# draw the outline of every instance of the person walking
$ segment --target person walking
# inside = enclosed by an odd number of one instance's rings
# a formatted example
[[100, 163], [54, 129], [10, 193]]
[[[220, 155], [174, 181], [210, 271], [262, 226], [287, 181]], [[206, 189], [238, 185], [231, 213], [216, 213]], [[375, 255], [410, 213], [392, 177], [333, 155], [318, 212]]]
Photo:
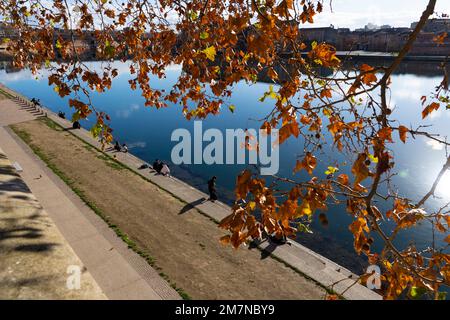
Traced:
[[214, 176], [208, 181], [208, 186], [209, 196], [210, 194], [209, 200], [213, 202], [218, 199], [216, 188], [216, 182], [217, 178], [218, 177]]

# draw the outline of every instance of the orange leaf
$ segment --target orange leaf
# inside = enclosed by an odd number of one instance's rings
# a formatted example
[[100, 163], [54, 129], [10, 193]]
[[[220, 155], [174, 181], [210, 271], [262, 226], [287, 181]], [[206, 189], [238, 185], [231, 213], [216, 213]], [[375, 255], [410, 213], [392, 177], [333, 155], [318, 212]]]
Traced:
[[383, 140], [392, 142], [392, 128], [388, 127], [384, 127], [386, 128], [382, 128], [378, 133], [378, 137]]
[[448, 235], [445, 239], [444, 241], [450, 244], [450, 235]]
[[304, 169], [311, 175], [312, 175], [313, 171], [317, 165], [317, 161], [316, 157], [309, 152], [308, 152], [302, 162], [298, 161], [297, 160], [296, 168], [295, 166], [294, 173], [295, 173]]
[[349, 178], [346, 174], [342, 174], [338, 176], [338, 179], [339, 183], [343, 184], [344, 185], [348, 185], [349, 183]]
[[400, 126], [399, 128], [399, 132], [400, 140], [404, 143], [406, 143], [407, 135], [407, 134], [409, 131], [409, 129], [408, 128], [404, 126]]
[[356, 186], [361, 182], [363, 181], [371, 175], [370, 171], [367, 165], [366, 164], [367, 156], [365, 153], [361, 153], [355, 162], [352, 167], [352, 173], [355, 177], [355, 186]]
[[424, 119], [428, 116], [433, 112], [438, 110], [440, 108], [440, 104], [435, 102], [433, 102], [425, 108], [422, 112], [422, 118]]

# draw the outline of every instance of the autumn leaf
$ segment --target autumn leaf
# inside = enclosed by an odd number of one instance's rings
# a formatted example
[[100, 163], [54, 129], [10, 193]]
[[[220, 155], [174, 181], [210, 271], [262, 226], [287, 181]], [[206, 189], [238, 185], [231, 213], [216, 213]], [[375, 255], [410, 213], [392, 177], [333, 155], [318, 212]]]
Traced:
[[332, 93], [331, 89], [323, 89], [321, 92], [320, 97], [322, 98], [326, 97], [327, 98], [332, 98]]
[[297, 217], [300, 217], [304, 215], [309, 216], [311, 216], [313, 212], [312, 213], [311, 207], [308, 201], [304, 200], [300, 206], [299, 206], [297, 210], [298, 213]]
[[248, 170], [246, 170], [240, 174], [237, 179], [236, 192], [236, 194], [239, 199], [245, 199], [249, 189], [248, 184], [251, 178], [251, 172]]
[[444, 32], [439, 35], [434, 37], [433, 40], [436, 43], [440, 45], [444, 44], [445, 39], [448, 37], [448, 33], [446, 32]]
[[407, 135], [407, 134], [409, 131], [409, 129], [408, 128], [404, 126], [400, 126], [399, 128], [399, 132], [400, 140], [404, 143], [406, 143]]
[[276, 71], [273, 68], [269, 68], [268, 73], [267, 71], [267, 75], [270, 79], [274, 80], [277, 80], [278, 79], [278, 75]]
[[374, 68], [366, 64], [364, 64], [360, 67], [361, 73], [362, 71], [361, 79], [364, 84], [369, 85], [370, 85], [378, 80], [374, 72]]
[[335, 167], [329, 166], [327, 171], [325, 171], [325, 174], [328, 175], [332, 175], [339, 171], [339, 168]]
[[338, 182], [344, 185], [348, 185], [349, 183], [349, 179], [348, 175], [344, 174], [342, 174], [338, 176]]
[[367, 154], [365, 153], [361, 153], [358, 157], [356, 161], [354, 163], [352, 167], [352, 173], [355, 177], [355, 185], [359, 184], [366, 179], [371, 175], [371, 173], [366, 163], [367, 158]]
[[449, 244], [450, 244], [450, 235], [446, 235], [448, 236], [443, 240], [446, 242]]
[[369, 154], [368, 153], [368, 158], [370, 159], [372, 163], [378, 163], [379, 161], [378, 157], [373, 156], [375, 155]]
[[422, 119], [424, 119], [429, 116], [432, 112], [436, 111], [440, 108], [440, 104], [436, 102], [433, 102], [425, 108], [422, 112]]
[[202, 53], [204, 53], [209, 60], [214, 61], [215, 59], [216, 54], [216, 50], [214, 46], [211, 46], [207, 48], [203, 50], [202, 49]]
[[317, 161], [316, 157], [309, 152], [308, 152], [302, 161], [297, 161], [296, 166], [294, 170], [294, 173], [301, 171], [303, 169], [304, 169], [311, 175], [313, 174], [313, 170], [315, 169], [317, 165]]
[[385, 128], [380, 129], [378, 133], [378, 137], [383, 140], [386, 141], [393, 142], [392, 137], [392, 128], [388, 127], [383, 127]]

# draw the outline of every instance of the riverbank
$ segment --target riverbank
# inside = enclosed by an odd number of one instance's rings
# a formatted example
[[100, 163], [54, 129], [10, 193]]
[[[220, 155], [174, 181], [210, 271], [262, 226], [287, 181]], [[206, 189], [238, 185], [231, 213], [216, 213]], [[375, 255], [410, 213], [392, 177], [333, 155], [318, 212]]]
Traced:
[[282, 299], [320, 299], [324, 297], [325, 290], [273, 259], [261, 259], [258, 250], [235, 250], [229, 247], [223, 247], [218, 240], [224, 233], [209, 219], [199, 214], [156, 186], [149, 183], [99, 152], [61, 128], [46, 120], [35, 120], [14, 125], [12, 129], [34, 149], [47, 158], [46, 162], [57, 168], [90, 205], [96, 207], [108, 220], [110, 225], [116, 226], [141, 250], [152, 257], [152, 264], [191, 297], [195, 299], [269, 299], [275, 297]]
[[[231, 251], [234, 255], [234, 260], [239, 252], [250, 253], [256, 254], [257, 258], [252, 265], [257, 263], [257, 261], [272, 261], [272, 259], [266, 260], [269, 255], [289, 266], [290, 270], [295, 270], [301, 274], [313, 279], [325, 286], [330, 286], [334, 283], [339, 282], [333, 287], [337, 291], [345, 292], [344, 297], [351, 299], [375, 299], [379, 297], [367, 289], [357, 284], [345, 291], [350, 285], [354, 284], [354, 280], [348, 278], [351, 274], [343, 268], [305, 248], [295, 243], [288, 246], [276, 247], [269, 243], [262, 243], [259, 248], [267, 250], [262, 254], [258, 251], [241, 249], [237, 251]], [[162, 177], [153, 175], [148, 172], [139, 171], [137, 168], [142, 164], [142, 160], [136, 158], [131, 155], [117, 154], [118, 163], [124, 164], [128, 170], [140, 175], [184, 202], [183, 208], [190, 209], [195, 208], [194, 213], [197, 210], [207, 216], [211, 228], [218, 231], [217, 226], [212, 223], [210, 219], [219, 220], [229, 213], [229, 207], [219, 203], [214, 204], [208, 203], [201, 203], [200, 205], [198, 200], [206, 196], [197, 190], [173, 178], [169, 179]], [[88, 142], [91, 147], [97, 144], [85, 129], [76, 131], [66, 131], [65, 134], [70, 134]], [[49, 117], [60, 124], [64, 127], [68, 127], [69, 123], [67, 121], [60, 119], [47, 110]], [[211, 240], [214, 241], [213, 245], [217, 245], [218, 241], [218, 237]], [[222, 246], [221, 250], [217, 251], [221, 256], [224, 249]], [[269, 283], [273, 284], [278, 282], [270, 280]], [[179, 219], [175, 219], [176, 223], [180, 223]], [[202, 246], [197, 243], [196, 245], [201, 248]], [[239, 267], [235, 266], [234, 271]], [[251, 298], [256, 298], [253, 294]], [[220, 236], [219, 232], [216, 236]], [[120, 170], [123, 172], [127, 170]], [[229, 281], [228, 277], [225, 278]]]

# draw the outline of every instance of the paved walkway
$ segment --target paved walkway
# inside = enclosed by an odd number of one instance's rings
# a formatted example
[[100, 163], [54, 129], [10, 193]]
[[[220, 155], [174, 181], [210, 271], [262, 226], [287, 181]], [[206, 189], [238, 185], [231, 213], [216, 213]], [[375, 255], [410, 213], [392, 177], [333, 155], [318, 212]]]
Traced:
[[[85, 267], [58, 230], [54, 223], [31, 192], [6, 156], [2, 149], [0, 151], [0, 299], [105, 299], [106, 297], [90, 273]], [[80, 286], [78, 291], [78, 282]]]
[[[259, 244], [260, 249], [270, 252], [275, 257], [283, 261], [287, 264], [326, 287], [332, 287], [338, 293], [342, 294], [347, 299], [381, 299], [381, 297], [372, 291], [354, 281], [358, 278], [349, 271], [326, 258], [293, 241], [288, 245], [278, 246], [266, 241]], [[216, 221], [220, 221], [229, 214], [230, 208], [225, 204], [218, 202], [213, 203], [200, 201], [208, 197], [207, 195], [179, 180], [173, 177], [168, 178], [158, 175], [147, 170], [143, 171], [138, 169], [144, 162], [131, 154], [119, 153], [115, 153], [116, 159], [134, 171], [186, 203], [190, 204], [202, 213]], [[94, 146], [100, 149], [100, 143], [94, 139], [88, 131], [83, 130], [71, 130], [71, 133]], [[66, 128], [72, 126], [68, 121], [60, 118], [56, 115], [48, 110], [44, 110], [44, 113], [55, 122]], [[16, 92], [8, 91], [14, 95], [19, 96]], [[112, 156], [114, 153], [108, 153]]]
[[[36, 155], [5, 126], [22, 121], [32, 120], [43, 113], [37, 112], [30, 112], [23, 106], [8, 99], [2, 99], [0, 103], [0, 146], [11, 161], [19, 163], [23, 170], [20, 175], [26, 184], [48, 214], [50, 221], [55, 224], [66, 240], [105, 295], [108, 299], [180, 299], [178, 293], [170, 287], [146, 261], [131, 250], [127, 248], [126, 244], [89, 208], [51, 171], [45, 165]], [[8, 274], [0, 274], [3, 281], [8, 281]], [[3, 298], [16, 298], [12, 294]], [[4, 252], [0, 251], [1, 256], [3, 261]]]

